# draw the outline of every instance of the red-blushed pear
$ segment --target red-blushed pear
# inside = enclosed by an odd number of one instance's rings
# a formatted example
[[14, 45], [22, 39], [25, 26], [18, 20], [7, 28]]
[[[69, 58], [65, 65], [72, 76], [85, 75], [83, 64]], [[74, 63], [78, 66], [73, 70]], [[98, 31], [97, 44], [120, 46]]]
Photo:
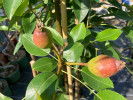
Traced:
[[53, 38], [51, 33], [47, 31], [44, 29], [36, 28], [33, 33], [33, 41], [36, 46], [42, 49], [46, 48], [50, 48], [52, 45]]
[[99, 77], [105, 78], [110, 77], [115, 74], [120, 70], [122, 70], [125, 66], [126, 63], [120, 60], [118, 60], [115, 58], [105, 55], [99, 55], [99, 56], [92, 58], [87, 64], [89, 71], [95, 75]]

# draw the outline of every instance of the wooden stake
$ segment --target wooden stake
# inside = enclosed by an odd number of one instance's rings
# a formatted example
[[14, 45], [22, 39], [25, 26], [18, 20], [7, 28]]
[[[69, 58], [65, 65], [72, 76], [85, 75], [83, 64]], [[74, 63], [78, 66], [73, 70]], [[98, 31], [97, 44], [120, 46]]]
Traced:
[[67, 17], [66, 4], [66, 0], [60, 0], [61, 6], [61, 10], [62, 24], [62, 30], [63, 38], [65, 41], [64, 45], [67, 46], [68, 44], [67, 40], [68, 36], [67, 31]]
[[[81, 83], [79, 81], [75, 80], [75, 100], [79, 100], [80, 96], [80, 91]], [[76, 69], [75, 76], [80, 79], [81, 73], [77, 70]], [[75, 19], [75, 24], [78, 25], [79, 23], [77, 19]], [[79, 68], [80, 68], [80, 67], [79, 66]]]
[[[62, 25], [62, 31], [64, 42], [64, 43], [65, 48], [68, 44], [67, 40], [68, 36], [67, 31], [67, 17], [66, 4], [66, 0], [60, 0], [61, 7], [61, 11]], [[67, 66], [68, 78], [69, 92], [69, 94], [70, 100], [73, 100], [73, 92], [72, 81], [72, 77], [70, 76], [71, 72], [71, 68]]]
[[30, 55], [32, 60], [30, 62], [31, 67], [33, 76], [34, 77], [40, 72], [36, 71], [32, 68], [36, 60], [35, 56], [31, 55]]
[[32, 68], [35, 62], [34, 60], [31, 60], [30, 63], [32, 71], [33, 76], [34, 78], [37, 74], [37, 72]]
[[59, 0], [55, 0], [55, 8], [56, 20], [57, 26], [57, 30], [61, 35], [62, 37], [62, 32], [61, 23], [61, 19], [59, 7]]

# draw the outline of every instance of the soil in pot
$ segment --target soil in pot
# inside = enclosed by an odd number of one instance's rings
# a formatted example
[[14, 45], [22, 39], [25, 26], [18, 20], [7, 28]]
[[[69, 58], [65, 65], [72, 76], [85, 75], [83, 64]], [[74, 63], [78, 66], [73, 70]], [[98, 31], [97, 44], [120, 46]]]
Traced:
[[13, 53], [14, 49], [10, 44], [9, 46], [9, 42], [6, 47], [2, 50], [2, 53], [7, 56], [13, 56]]
[[0, 92], [5, 95], [7, 96], [11, 96], [11, 94], [12, 94], [10, 89], [6, 80], [2, 79], [0, 79]]
[[8, 82], [13, 83], [14, 83], [18, 81], [20, 77], [20, 73], [18, 64], [11, 64], [4, 66], [0, 67], [0, 77], [6, 79]]
[[[8, 59], [7, 60], [7, 56], [6, 56], [2, 53], [0, 53], [0, 62], [1, 60], [0, 64], [1, 62], [6, 63], [7, 63]], [[2, 65], [1, 63], [0, 66]]]
[[19, 64], [20, 69], [22, 69], [26, 68], [28, 64], [28, 60], [26, 56], [26, 52], [24, 50], [20, 50], [16, 53], [17, 54], [13, 56], [9, 56], [8, 58], [10, 62]]

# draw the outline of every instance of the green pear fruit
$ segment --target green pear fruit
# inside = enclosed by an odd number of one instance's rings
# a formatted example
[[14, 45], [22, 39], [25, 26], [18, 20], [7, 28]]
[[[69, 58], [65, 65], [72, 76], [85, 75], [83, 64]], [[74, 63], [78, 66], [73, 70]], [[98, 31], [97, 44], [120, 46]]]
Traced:
[[89, 71], [95, 75], [99, 77], [105, 78], [110, 77], [115, 74], [120, 70], [122, 70], [125, 66], [125, 62], [124, 62], [120, 60], [116, 60], [118, 59], [105, 55], [99, 55], [99, 56], [92, 58], [87, 64]]
[[36, 46], [42, 49], [49, 48], [53, 45], [52, 44], [53, 39], [52, 34], [44, 29], [36, 28], [33, 33], [33, 41]]

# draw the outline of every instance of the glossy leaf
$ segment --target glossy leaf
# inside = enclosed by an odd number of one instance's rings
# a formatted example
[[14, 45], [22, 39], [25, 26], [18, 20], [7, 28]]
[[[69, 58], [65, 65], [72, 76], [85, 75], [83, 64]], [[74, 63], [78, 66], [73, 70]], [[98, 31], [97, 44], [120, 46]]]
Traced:
[[0, 0], [0, 3], [3, 3], [3, 0]]
[[84, 23], [82, 23], [76, 26], [71, 30], [70, 35], [74, 42], [79, 41], [84, 39], [86, 35], [86, 29]]
[[[20, 26], [14, 26], [9, 30], [13, 31], [17, 31], [16, 30], [20, 29]], [[6, 26], [2, 25], [4, 26], [0, 26], [0, 30], [8, 31], [8, 26]]]
[[16, 11], [14, 15], [15, 16], [22, 16], [26, 8], [29, 3], [29, 0], [23, 0], [21, 4]]
[[33, 34], [25, 34], [23, 35], [22, 36], [22, 40], [24, 47], [28, 53], [29, 53], [33, 55], [40, 56], [44, 56], [48, 55], [48, 54], [50, 51], [50, 49], [41, 49], [36, 46], [33, 42]]
[[86, 36], [84, 40], [84, 42], [86, 45], [90, 42], [91, 36], [90, 37], [91, 33], [89, 29], [86, 29]]
[[120, 60], [120, 58], [115, 49], [111, 46], [106, 49], [110, 51], [113, 53], [109, 56], [111, 56], [119, 60]]
[[108, 2], [115, 6], [119, 8], [122, 8], [122, 5], [116, 0], [108, 0]]
[[34, 87], [32, 83], [32, 85], [35, 91], [37, 98], [37, 100], [42, 100], [42, 99], [35, 88]]
[[69, 97], [69, 95], [67, 95], [64, 93], [58, 93], [60, 94], [56, 94], [56, 96], [55, 100], [70, 100]]
[[110, 8], [108, 9], [111, 14], [112, 15], [113, 15], [117, 18], [129, 21], [132, 21], [133, 19], [133, 17], [132, 17], [126, 12], [120, 9], [112, 7], [108, 7]]
[[76, 42], [73, 44], [68, 46], [63, 53], [63, 57], [68, 61], [71, 62], [75, 62], [78, 58], [79, 60], [79, 58], [82, 54], [83, 48], [84, 46], [80, 43]]
[[123, 57], [121, 58], [125, 59], [130, 62], [133, 63], [133, 59], [128, 57]]
[[5, 16], [0, 16], [0, 22], [6, 20], [8, 18]]
[[[104, 90], [97, 93], [97, 95], [99, 95], [101, 99], [102, 100], [128, 100], [126, 98], [116, 92], [109, 90]], [[95, 96], [94, 99], [95, 100], [101, 100], [99, 98]]]
[[0, 100], [14, 100], [12, 99], [11, 98], [6, 96], [1, 93], [0, 94]]
[[107, 29], [99, 33], [96, 37], [96, 41], [97, 41], [101, 42], [109, 40], [116, 40], [122, 33], [123, 32], [119, 29]]
[[18, 51], [22, 45], [22, 33], [20, 33], [19, 38], [14, 50], [13, 54], [15, 55]]
[[53, 70], [57, 67], [57, 63], [54, 59], [46, 57], [42, 57], [44, 58], [41, 58], [34, 63], [33, 68], [34, 70], [42, 72], [49, 72]]
[[73, 1], [74, 13], [79, 22], [81, 22], [86, 16], [88, 12], [91, 5], [91, 0], [75, 0]]
[[126, 68], [133, 76], [133, 70], [127, 65], [126, 64]]
[[82, 74], [83, 80], [92, 88], [98, 91], [100, 91], [104, 89], [110, 88], [114, 88], [113, 83], [109, 78], [104, 78], [98, 77], [92, 74], [88, 69], [88, 67], [84, 67], [83, 69], [82, 67], [82, 72], [83, 70]]
[[21, 4], [22, 0], [3, 0], [3, 5], [8, 18], [9, 18], [10, 21], [12, 17], [19, 6]]
[[15, 12], [15, 14], [14, 15], [9, 23], [9, 29], [14, 25], [16, 21], [20, 19], [20, 18], [23, 14], [29, 2], [29, 0], [23, 0], [22, 2]]
[[25, 33], [32, 34], [33, 30], [35, 29], [36, 23], [36, 16], [34, 14], [28, 13], [22, 18], [22, 25], [25, 32]]
[[0, 26], [0, 30], [8, 30], [8, 26]]
[[44, 2], [44, 4], [48, 4], [48, 0], [43, 0]]
[[61, 35], [60, 36], [60, 32], [59, 34], [55, 29], [49, 27], [45, 27], [46, 30], [50, 32], [53, 36], [54, 40], [54, 42], [62, 46], [63, 46], [63, 39]]
[[133, 29], [130, 28], [132, 27], [124, 27], [123, 29], [125, 34], [127, 35], [125, 35], [129, 40], [130, 38], [130, 40], [133, 44]]
[[57, 75], [53, 74], [55, 73], [49, 72], [44, 72], [46, 73], [41, 73], [39, 74], [33, 79], [32, 80], [29, 84], [26, 91], [26, 100], [37, 100], [36, 92], [37, 90], [38, 95], [40, 95], [43, 100], [52, 100], [53, 95], [56, 90], [58, 86], [58, 79]]
[[99, 42], [98, 45], [102, 52], [104, 54], [108, 55], [117, 59], [120, 59], [119, 55], [113, 47], [109, 44], [108, 48], [106, 45], [105, 47], [105, 43]]

